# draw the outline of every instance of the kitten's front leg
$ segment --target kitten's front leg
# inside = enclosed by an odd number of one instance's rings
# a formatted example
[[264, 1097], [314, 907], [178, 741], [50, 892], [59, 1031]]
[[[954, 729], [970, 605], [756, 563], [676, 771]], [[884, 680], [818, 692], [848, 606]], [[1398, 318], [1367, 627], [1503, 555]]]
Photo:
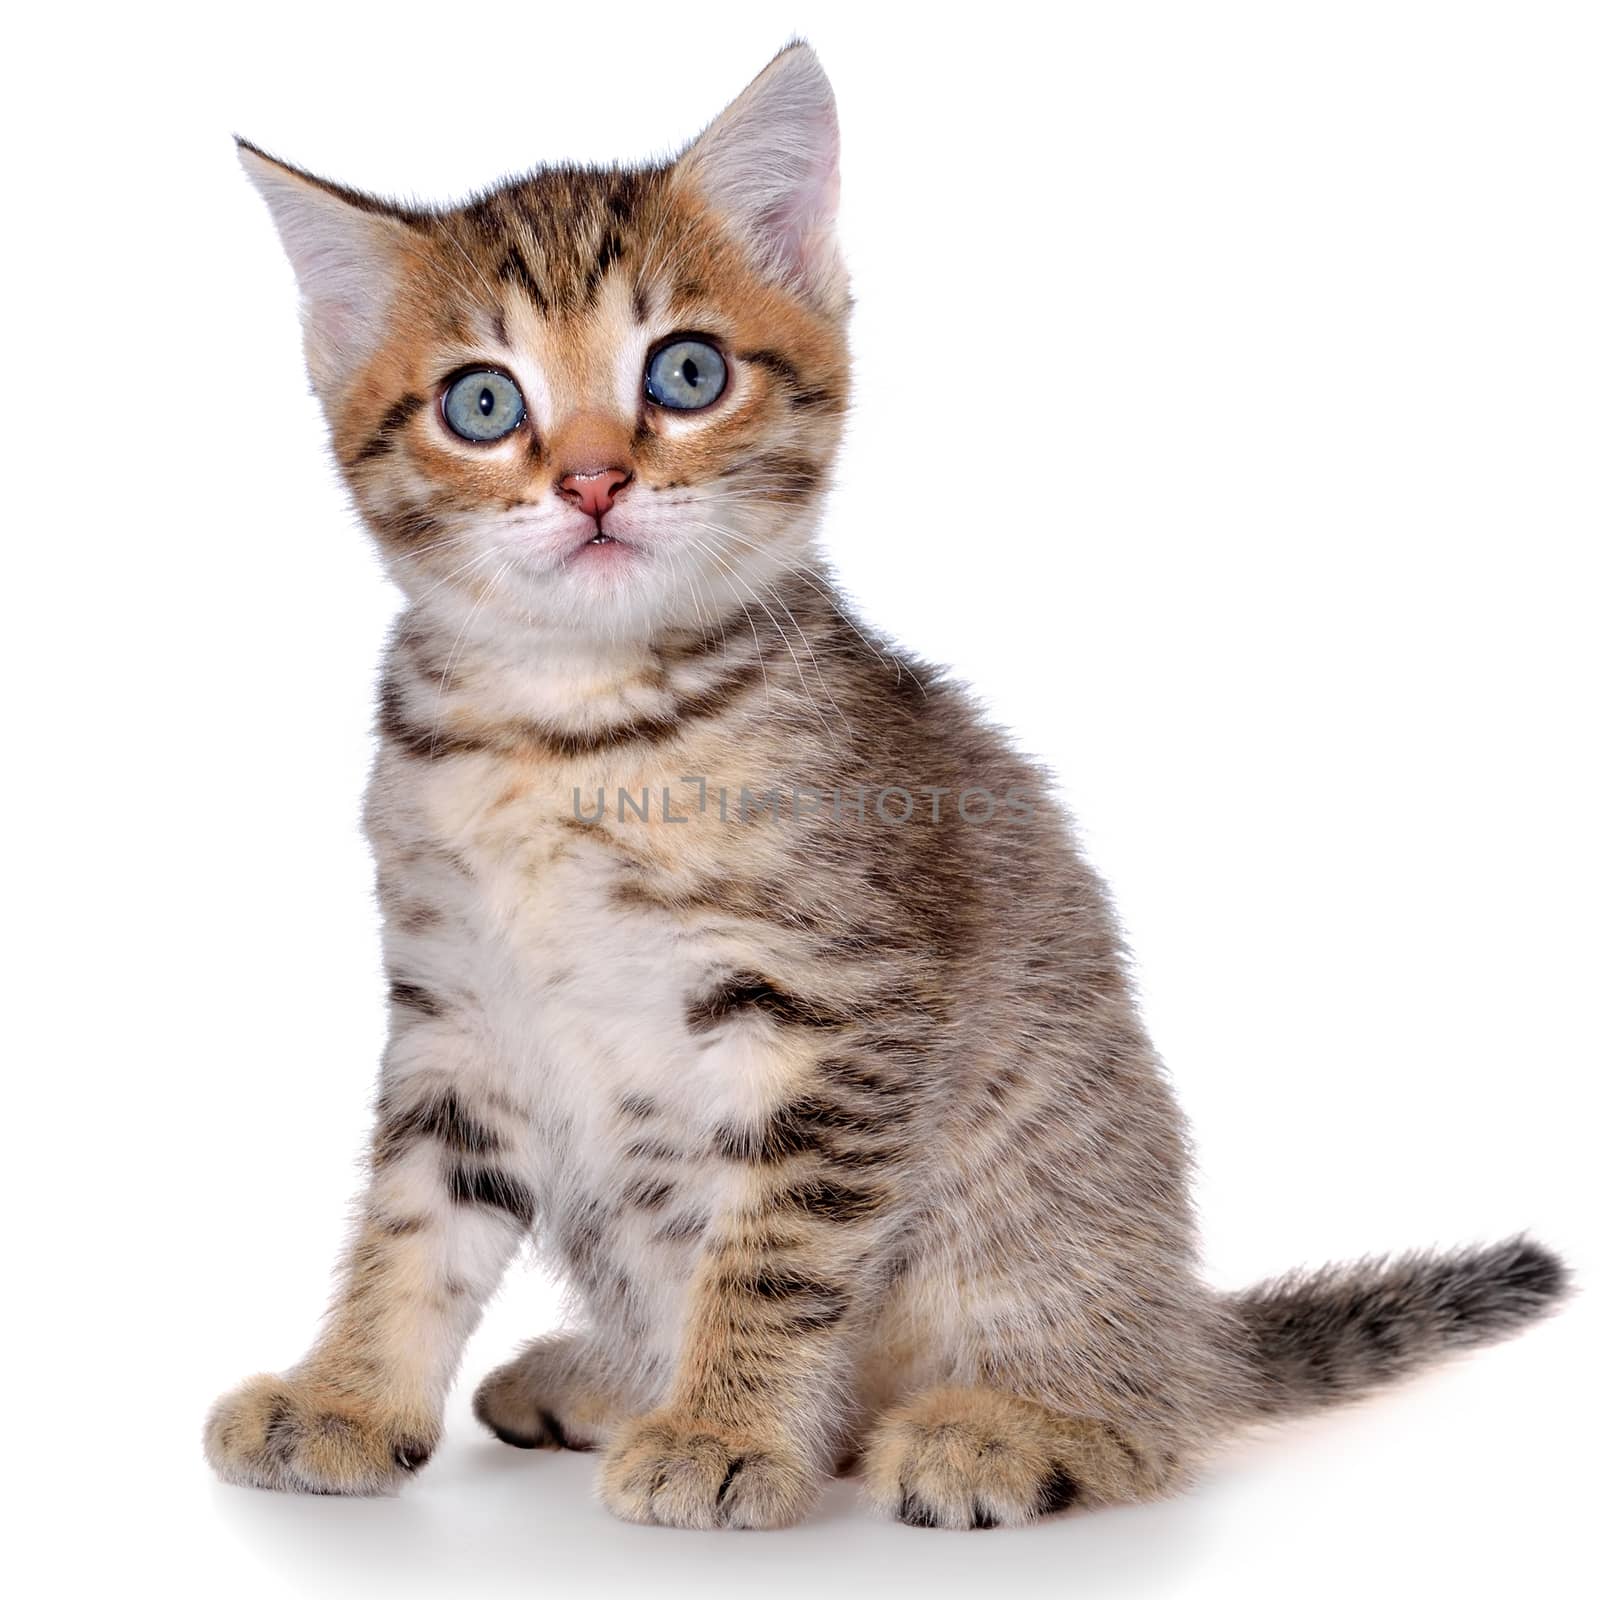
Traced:
[[609, 1508], [626, 1520], [686, 1527], [779, 1527], [795, 1522], [811, 1507], [834, 1460], [842, 1430], [854, 1333], [874, 1291], [891, 1194], [889, 1155], [850, 1146], [851, 1112], [812, 1093], [777, 1111], [764, 1127], [735, 1131], [726, 1143], [737, 1169], [724, 1214], [709, 1238], [691, 1289], [690, 1308], [675, 1375], [663, 1405], [624, 1427], [606, 1452], [600, 1491]]
[[256, 1377], [217, 1404], [206, 1424], [205, 1451], [217, 1472], [230, 1482], [305, 1492], [366, 1494], [390, 1489], [427, 1460], [439, 1436], [442, 1406], [465, 1340], [533, 1219], [533, 1199], [526, 1182], [526, 1119], [494, 1088], [434, 998], [397, 984], [397, 1020], [386, 1066], [372, 1149], [372, 1175], [326, 1326], [305, 1360], [283, 1375]]

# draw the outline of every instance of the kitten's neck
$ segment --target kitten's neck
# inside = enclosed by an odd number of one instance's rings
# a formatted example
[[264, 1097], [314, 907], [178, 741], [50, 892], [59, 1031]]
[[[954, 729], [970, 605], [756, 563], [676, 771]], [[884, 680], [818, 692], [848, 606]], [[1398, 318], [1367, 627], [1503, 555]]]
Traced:
[[385, 700], [401, 708], [410, 721], [459, 737], [509, 737], [513, 729], [545, 730], [554, 740], [580, 740], [631, 724], [666, 721], [758, 681], [768, 693], [803, 692], [805, 667], [819, 640], [839, 627], [840, 605], [830, 587], [798, 583], [774, 588], [766, 601], [702, 625], [669, 627], [650, 637], [608, 637], [547, 627], [521, 627], [479, 615], [462, 618], [423, 604], [413, 604], [402, 616], [391, 639]]

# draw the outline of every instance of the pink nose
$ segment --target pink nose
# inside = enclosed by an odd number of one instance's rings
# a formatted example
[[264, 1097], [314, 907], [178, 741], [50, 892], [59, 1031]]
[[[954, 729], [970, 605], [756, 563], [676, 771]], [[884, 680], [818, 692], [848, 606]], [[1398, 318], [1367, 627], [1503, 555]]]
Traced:
[[597, 521], [612, 507], [618, 494], [631, 480], [632, 474], [615, 468], [589, 472], [573, 472], [562, 477], [557, 484], [557, 493]]

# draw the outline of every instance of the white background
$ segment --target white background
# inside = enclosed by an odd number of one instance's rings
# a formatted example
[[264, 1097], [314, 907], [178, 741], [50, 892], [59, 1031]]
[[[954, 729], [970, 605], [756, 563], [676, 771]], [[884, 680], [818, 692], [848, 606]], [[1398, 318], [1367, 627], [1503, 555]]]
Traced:
[[860, 386], [826, 538], [862, 609], [916, 650], [951, 663], [1056, 771], [1125, 915], [1151, 1023], [1195, 1124], [1211, 1274], [1232, 1286], [1298, 1262], [1531, 1228], [1592, 1266], [1597, 864], [1593, 704], [1600, 276], [1596, 11], [1585, 4], [1011, 5], [455, 5], [29, 8], [7, 22], [5, 404], [8, 1041], [8, 1563], [24, 1594], [311, 1595], [1066, 1593], [1189, 1597], [1570, 1594], [1589, 1564], [1595, 1315], [1584, 1301], [1547, 1327], [1375, 1402], [1232, 1450], [1187, 1500], [976, 1537], [876, 1525], [840, 1485], [812, 1524], [781, 1535], [688, 1535], [612, 1523], [590, 1498], [593, 1458], [512, 1452], [479, 1435], [464, 1409], [474, 1379], [556, 1313], [550, 1285], [519, 1270], [471, 1347], [445, 1445], [420, 1481], [394, 1501], [295, 1500], [214, 1485], [197, 1447], [205, 1406], [244, 1374], [296, 1359], [314, 1327], [354, 1184], [383, 1015], [368, 867], [357, 827], [376, 655], [394, 603], [339, 494], [299, 365], [290, 272], [230, 150], [231, 130], [352, 183], [440, 200], [547, 158], [636, 159], [687, 139], [796, 30], [817, 43], [840, 95]]

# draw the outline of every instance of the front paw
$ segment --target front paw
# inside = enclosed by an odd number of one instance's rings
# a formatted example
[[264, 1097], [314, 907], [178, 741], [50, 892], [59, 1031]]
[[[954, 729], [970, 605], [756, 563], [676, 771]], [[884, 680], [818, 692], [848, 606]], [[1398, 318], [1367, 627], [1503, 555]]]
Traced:
[[821, 1476], [796, 1446], [778, 1437], [755, 1438], [707, 1420], [661, 1409], [626, 1426], [607, 1453], [601, 1475], [600, 1493], [608, 1508], [627, 1521], [700, 1529], [721, 1527], [768, 1528], [787, 1526], [799, 1520], [816, 1500]]
[[427, 1461], [438, 1438], [438, 1423], [422, 1418], [407, 1419], [379, 1412], [370, 1403], [329, 1389], [302, 1374], [256, 1377], [217, 1403], [206, 1422], [205, 1449], [208, 1460], [225, 1482], [304, 1493], [368, 1495], [391, 1491]]
[[863, 1485], [870, 1501], [882, 1512], [914, 1526], [964, 1529], [1018, 1526], [1068, 1506], [1078, 1498], [1081, 1484], [1069, 1461], [1089, 1461], [1088, 1452], [1070, 1447], [1076, 1433], [1087, 1428], [1019, 1397], [988, 1390], [949, 1388], [925, 1392], [880, 1418], [868, 1438], [862, 1460]]

